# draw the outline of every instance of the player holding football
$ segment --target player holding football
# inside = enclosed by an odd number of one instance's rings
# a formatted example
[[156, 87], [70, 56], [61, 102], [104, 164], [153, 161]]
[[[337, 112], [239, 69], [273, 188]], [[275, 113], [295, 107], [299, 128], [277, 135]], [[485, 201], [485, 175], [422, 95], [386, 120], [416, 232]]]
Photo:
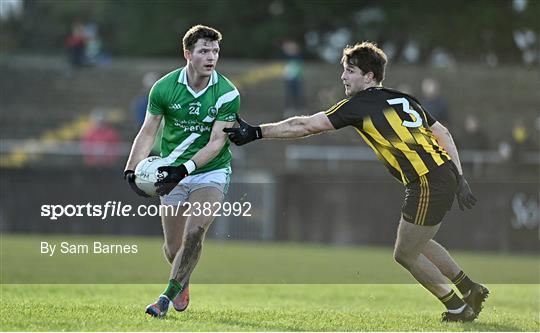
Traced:
[[[405, 198], [399, 223], [394, 251], [394, 259], [412, 274], [414, 278], [440, 300], [448, 310], [442, 316], [443, 321], [472, 321], [477, 317], [489, 292], [485, 287], [470, 280], [443, 247], [433, 240], [447, 211], [451, 208], [455, 195], [461, 209], [472, 208], [476, 201], [463, 174], [457, 150], [450, 132], [429, 114], [414, 97], [382, 86], [387, 58], [383, 51], [374, 44], [364, 42], [344, 48], [342, 60], [343, 70], [341, 77], [348, 98], [339, 102], [326, 111], [309, 116], [294, 117], [275, 123], [252, 126], [238, 117], [240, 127], [224, 129], [235, 144], [242, 145], [258, 139], [285, 138], [299, 138], [352, 126], [371, 148], [393, 176], [405, 185]], [[448, 283], [447, 278], [452, 281], [459, 290], [463, 298], [459, 297]]]
[[[233, 126], [240, 104], [239, 92], [231, 82], [215, 70], [219, 56], [221, 36], [220, 32], [207, 26], [197, 25], [188, 30], [183, 38], [183, 55], [187, 62], [186, 66], [170, 72], [157, 81], [150, 92], [145, 121], [134, 141], [124, 173], [126, 179], [132, 189], [139, 195], [146, 196], [136, 185], [134, 170], [138, 163], [149, 155], [153, 145], [154, 139], [163, 118], [164, 124], [161, 146], [161, 155], [169, 164], [158, 169], [167, 173], [166, 177], [156, 183], [157, 192], [161, 197], [161, 203], [165, 205], [177, 205], [184, 202], [210, 204], [213, 210], [223, 200], [231, 176], [229, 142], [223, 129]], [[185, 311], [189, 302], [189, 279], [200, 257], [205, 234], [214, 218], [214, 212], [183, 217], [184, 210], [180, 210], [178, 216], [162, 216], [165, 256], [172, 266], [169, 284], [157, 301], [146, 308], [146, 313], [156, 317], [162, 317], [166, 315], [171, 300], [176, 311]]]

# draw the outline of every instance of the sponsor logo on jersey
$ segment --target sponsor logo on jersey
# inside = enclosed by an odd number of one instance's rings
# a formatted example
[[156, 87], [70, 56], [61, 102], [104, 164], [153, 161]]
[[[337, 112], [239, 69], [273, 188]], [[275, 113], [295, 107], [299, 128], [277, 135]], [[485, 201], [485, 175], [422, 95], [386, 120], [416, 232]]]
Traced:
[[175, 126], [180, 128], [185, 132], [189, 132], [193, 133], [194, 132], [199, 133], [210, 132], [213, 128], [209, 125], [201, 124], [197, 122], [190, 120], [180, 120], [176, 119], [174, 124]]
[[170, 104], [169, 109], [176, 110], [180, 110], [182, 107], [182, 105], [177, 103], [175, 103], [171, 105]]
[[208, 109], [208, 115], [213, 118], [215, 118], [217, 116], [218, 112], [217, 108], [213, 106]]
[[228, 115], [225, 119], [225, 121], [230, 122], [235, 121], [236, 119], [236, 114], [230, 114], [232, 115]]
[[203, 119], [203, 122], [213, 122], [215, 119], [218, 113], [218, 111], [216, 107], [213, 106], [209, 108], [207, 112], [208, 115]]

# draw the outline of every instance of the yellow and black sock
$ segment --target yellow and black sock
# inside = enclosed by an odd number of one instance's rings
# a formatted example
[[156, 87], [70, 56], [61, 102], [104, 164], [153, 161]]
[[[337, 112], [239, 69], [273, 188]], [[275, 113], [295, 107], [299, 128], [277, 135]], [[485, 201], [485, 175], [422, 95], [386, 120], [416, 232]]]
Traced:
[[465, 305], [464, 301], [453, 291], [455, 290], [451, 290], [449, 293], [441, 297], [439, 297], [439, 299], [444, 305], [448, 310], [458, 310], [462, 309]]
[[473, 287], [474, 283], [463, 271], [460, 271], [456, 277], [455, 278], [451, 280], [458, 289], [463, 296], [467, 296], [472, 287]]

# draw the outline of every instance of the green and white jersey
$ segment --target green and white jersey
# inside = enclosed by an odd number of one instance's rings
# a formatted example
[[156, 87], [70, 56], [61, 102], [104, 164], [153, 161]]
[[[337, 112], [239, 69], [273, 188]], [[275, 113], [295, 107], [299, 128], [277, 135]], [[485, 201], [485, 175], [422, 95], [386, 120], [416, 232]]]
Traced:
[[[240, 105], [240, 98], [238, 90], [229, 80], [214, 70], [207, 87], [196, 93], [188, 85], [186, 67], [171, 71], [155, 83], [150, 92], [147, 111], [154, 115], [163, 115], [164, 125], [161, 146], [161, 157], [167, 159], [170, 165], [176, 166], [185, 162], [208, 143], [213, 125], [216, 120], [230, 122], [234, 122]], [[215, 158], [205, 165], [196, 170], [191, 174], [196, 174], [230, 167], [231, 154], [228, 139], [223, 148]]]

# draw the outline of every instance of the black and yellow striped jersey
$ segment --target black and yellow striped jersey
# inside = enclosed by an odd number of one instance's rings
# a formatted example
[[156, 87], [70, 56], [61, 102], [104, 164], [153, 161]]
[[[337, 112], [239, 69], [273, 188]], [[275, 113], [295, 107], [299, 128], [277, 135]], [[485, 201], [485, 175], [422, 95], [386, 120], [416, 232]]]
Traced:
[[430, 128], [436, 121], [421, 105], [414, 97], [398, 91], [381, 87], [372, 87], [358, 93], [349, 99], [340, 101], [325, 112], [335, 129], [339, 129], [346, 126], [353, 126], [359, 134], [374, 151], [379, 159], [387, 168], [392, 175], [405, 185], [450, 160], [450, 156], [438, 143]]

